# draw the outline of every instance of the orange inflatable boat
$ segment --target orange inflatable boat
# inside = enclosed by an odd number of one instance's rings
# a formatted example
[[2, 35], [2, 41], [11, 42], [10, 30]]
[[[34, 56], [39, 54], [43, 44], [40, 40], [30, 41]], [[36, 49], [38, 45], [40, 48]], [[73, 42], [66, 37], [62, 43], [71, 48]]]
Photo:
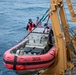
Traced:
[[5, 67], [9, 69], [16, 70], [28, 70], [39, 69], [49, 67], [53, 63], [56, 56], [56, 47], [54, 46], [50, 48], [48, 48], [47, 41], [48, 37], [48, 33], [47, 32], [43, 34], [42, 31], [44, 31], [40, 28], [41, 29], [35, 28], [37, 29], [39, 29], [35, 31], [35, 30], [31, 33], [30, 34], [27, 38], [24, 39], [19, 43], [15, 46], [6, 51], [3, 56], [3, 62]]

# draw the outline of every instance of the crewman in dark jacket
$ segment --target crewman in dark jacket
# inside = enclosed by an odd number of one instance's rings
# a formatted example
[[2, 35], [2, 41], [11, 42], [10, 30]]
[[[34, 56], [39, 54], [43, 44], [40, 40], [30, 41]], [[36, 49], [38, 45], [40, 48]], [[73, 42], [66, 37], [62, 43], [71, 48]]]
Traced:
[[47, 23], [44, 24], [44, 29], [43, 33], [47, 32], [45, 31], [49, 32], [50, 28], [50, 25], [49, 27]]
[[48, 42], [49, 50], [53, 45], [53, 37], [54, 35], [51, 27], [49, 34], [49, 37]]
[[35, 27], [36, 27], [34, 23], [33, 24], [32, 19], [29, 19], [29, 21], [27, 25], [26, 30], [30, 31]]

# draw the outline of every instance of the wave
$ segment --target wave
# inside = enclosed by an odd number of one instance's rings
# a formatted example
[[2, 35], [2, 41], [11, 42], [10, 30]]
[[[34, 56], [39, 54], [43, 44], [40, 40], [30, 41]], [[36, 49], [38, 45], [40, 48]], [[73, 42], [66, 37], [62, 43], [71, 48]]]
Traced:
[[26, 8], [16, 8], [13, 10], [24, 11], [22, 10], [26, 11], [24, 10], [28, 11], [35, 10], [33, 11], [39, 10], [37, 11], [41, 10], [48, 9], [44, 7], [28, 7]]

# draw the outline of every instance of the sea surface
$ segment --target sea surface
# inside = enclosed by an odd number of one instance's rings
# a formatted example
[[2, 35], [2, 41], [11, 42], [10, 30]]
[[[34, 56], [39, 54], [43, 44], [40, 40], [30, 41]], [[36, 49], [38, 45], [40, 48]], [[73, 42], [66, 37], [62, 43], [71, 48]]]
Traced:
[[[5, 67], [3, 64], [3, 56], [4, 52], [10, 48], [18, 43], [22, 38], [26, 36], [26, 29], [25, 29], [28, 22], [28, 19], [31, 18], [35, 24], [36, 18], [36, 17], [40, 17], [41, 18], [49, 7], [50, 7], [50, 0], [0, 0], [0, 75], [16, 75], [15, 72], [6, 68]], [[70, 15], [69, 11], [68, 11], [66, 3], [65, 4], [65, 10], [66, 18], [69, 19], [71, 18]], [[76, 27], [75, 23], [72, 23], [68, 21], [70, 20], [67, 20], [70, 25], [70, 26], [74, 28]]]

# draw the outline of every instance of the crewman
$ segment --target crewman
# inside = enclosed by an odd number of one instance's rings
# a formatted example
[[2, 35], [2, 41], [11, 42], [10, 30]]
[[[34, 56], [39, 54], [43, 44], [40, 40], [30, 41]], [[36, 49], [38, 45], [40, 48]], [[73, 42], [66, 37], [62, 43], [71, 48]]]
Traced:
[[39, 22], [39, 17], [37, 17], [36, 24], [36, 26], [37, 24], [39, 28], [42, 28], [42, 22]]
[[44, 24], [44, 29], [43, 33], [48, 32], [49, 32], [50, 28], [50, 25], [49, 27], [47, 23]]
[[36, 21], [36, 25], [37, 25], [39, 21], [39, 17], [37, 17]]
[[35, 27], [36, 27], [34, 23], [33, 24], [32, 19], [29, 19], [29, 21], [27, 25], [26, 30], [30, 31]]
[[45, 22], [44, 26], [45, 28], [50, 29], [50, 25], [49, 27], [47, 22], [46, 24]]
[[53, 45], [53, 36], [54, 36], [52, 28], [50, 28], [49, 36], [48, 40], [48, 44], [49, 50]]

